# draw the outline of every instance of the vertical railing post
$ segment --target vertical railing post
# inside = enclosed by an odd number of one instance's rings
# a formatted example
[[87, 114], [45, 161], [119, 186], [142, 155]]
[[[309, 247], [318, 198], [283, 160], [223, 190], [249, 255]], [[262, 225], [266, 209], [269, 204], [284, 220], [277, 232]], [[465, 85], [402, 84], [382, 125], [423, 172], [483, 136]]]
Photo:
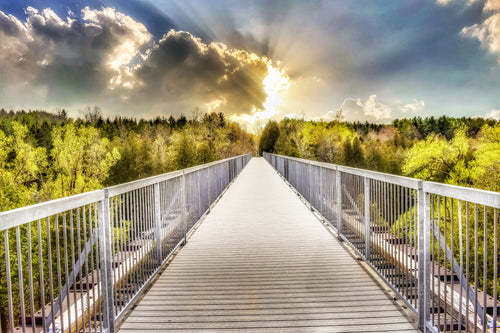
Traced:
[[155, 240], [156, 244], [157, 262], [158, 266], [161, 266], [163, 258], [162, 259], [161, 228], [161, 219], [160, 196], [160, 188], [159, 183], [154, 183], [154, 208], [155, 230], [155, 236], [156, 234]]
[[308, 200], [310, 204], [310, 209], [313, 210], [312, 195], [312, 168], [311, 161], [308, 161], [309, 168], [308, 171], [309, 175], [308, 176]]
[[423, 185], [423, 181], [419, 181], [418, 186], [418, 210], [417, 214], [418, 232], [418, 309], [418, 326], [420, 330], [425, 333], [427, 331], [426, 324], [430, 318], [430, 289], [430, 278], [429, 274], [430, 266], [430, 206], [429, 195], [424, 192]]
[[341, 178], [341, 174], [339, 169], [337, 165], [336, 170], [336, 191], [337, 213], [337, 228], [338, 238], [341, 239], [342, 225], [342, 193]]
[[211, 203], [211, 195], [210, 197], [211, 191], [211, 176], [210, 178], [212, 166], [209, 166], [207, 170], [207, 202], [208, 204], [207, 213], [210, 213]]
[[108, 190], [104, 188], [104, 199], [98, 202], [99, 235], [100, 243], [100, 252], [102, 291], [102, 302], [103, 324], [103, 332], [108, 333], [114, 333], [115, 329], [113, 301], [113, 277], [111, 251], [111, 231], [110, 218], [109, 203]]
[[370, 260], [371, 254], [371, 246], [370, 235], [371, 231], [370, 224], [371, 217], [370, 216], [370, 180], [368, 177], [364, 177], [364, 200], [365, 234], [365, 256], [367, 261]]
[[185, 172], [183, 169], [181, 179], [181, 214], [183, 227], [184, 239], [183, 244], [184, 246], [187, 242], [187, 227], [186, 196], [186, 185], [185, 176]]
[[323, 167], [319, 167], [319, 197], [320, 201], [319, 206], [320, 214], [323, 215], [323, 209], [324, 193], [323, 178]]

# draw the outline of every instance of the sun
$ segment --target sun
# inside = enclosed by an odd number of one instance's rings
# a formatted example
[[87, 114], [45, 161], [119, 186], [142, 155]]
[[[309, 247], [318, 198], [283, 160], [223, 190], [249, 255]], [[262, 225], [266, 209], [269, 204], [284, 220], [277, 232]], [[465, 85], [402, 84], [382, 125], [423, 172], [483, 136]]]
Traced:
[[292, 84], [292, 81], [286, 73], [285, 69], [279, 67], [281, 63], [277, 63], [276, 67], [273, 65], [271, 60], [267, 60], [267, 74], [262, 82], [262, 87], [266, 95], [266, 98], [261, 108], [254, 107], [251, 114], [235, 115], [231, 117], [232, 120], [245, 125], [248, 131], [256, 133], [262, 124], [262, 121], [267, 121], [280, 113], [278, 108], [283, 102], [283, 97]]
[[267, 76], [263, 79], [263, 87], [266, 94], [267, 95], [266, 100], [263, 104], [263, 110], [260, 114], [260, 118], [270, 118], [278, 113], [277, 107], [281, 105], [283, 101], [282, 95], [287, 91], [291, 84], [290, 80], [284, 69], [276, 67], [273, 67], [271, 62], [269, 62], [267, 68], [268, 66], [268, 72]]

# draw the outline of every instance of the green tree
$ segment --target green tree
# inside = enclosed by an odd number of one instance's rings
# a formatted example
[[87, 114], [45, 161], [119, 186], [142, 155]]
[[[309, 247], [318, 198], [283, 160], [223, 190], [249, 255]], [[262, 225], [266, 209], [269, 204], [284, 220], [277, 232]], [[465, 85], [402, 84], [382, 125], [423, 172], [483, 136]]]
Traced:
[[280, 135], [280, 131], [278, 123], [275, 121], [269, 121], [266, 125], [261, 136], [259, 144], [259, 155], [262, 155], [263, 152], [273, 153], [275, 144], [278, 139]]
[[15, 121], [11, 123], [12, 129], [12, 134], [8, 136], [0, 129], [0, 211], [6, 210], [26, 205], [34, 202], [37, 191], [39, 180], [47, 165], [47, 159], [45, 148], [33, 147], [28, 141], [28, 127]]
[[462, 127], [455, 131], [454, 138], [450, 141], [441, 136], [435, 135], [431, 135], [424, 140], [417, 143], [407, 152], [403, 162], [402, 172], [406, 175], [421, 179], [458, 185], [466, 185], [470, 184], [470, 174], [469, 163], [472, 158], [471, 148], [466, 133], [466, 129]]
[[474, 160], [471, 164], [472, 176], [475, 186], [488, 190], [500, 192], [500, 125], [498, 125], [491, 127], [485, 124], [478, 135], [480, 136], [477, 149], [474, 153]]
[[98, 130], [92, 127], [83, 126], [78, 128], [72, 123], [67, 123], [66, 125], [55, 128], [53, 132], [53, 147], [51, 154], [53, 161], [53, 169], [50, 181], [46, 182], [43, 191], [44, 198], [57, 198], [102, 188], [104, 181], [107, 177], [110, 169], [116, 162], [120, 158], [120, 154], [116, 148], [110, 149], [110, 143], [108, 139], [100, 137]]

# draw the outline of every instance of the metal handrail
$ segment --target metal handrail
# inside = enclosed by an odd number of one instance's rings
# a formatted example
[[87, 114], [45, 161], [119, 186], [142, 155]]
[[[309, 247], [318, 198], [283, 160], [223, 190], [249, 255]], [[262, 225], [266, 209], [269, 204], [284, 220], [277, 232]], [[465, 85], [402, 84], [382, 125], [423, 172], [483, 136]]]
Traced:
[[246, 154], [186, 169], [64, 198], [12, 210], [0, 213], [0, 232], [4, 234], [0, 239], [0, 279], [5, 278], [8, 298], [6, 307], [0, 307], [0, 332], [13, 332], [17, 329], [24, 331], [65, 332], [115, 332], [116, 324], [178, 247], [186, 242], [188, 234], [249, 161], [252, 154]]
[[498, 275], [498, 210], [500, 206], [500, 193], [431, 182], [377, 172], [273, 154], [264, 153], [264, 157], [296, 190], [337, 232], [339, 239], [348, 242], [353, 248], [392, 288], [418, 317], [421, 331], [437, 332], [468, 331], [496, 332], [499, 322], [497, 318], [499, 305], [497, 285]]

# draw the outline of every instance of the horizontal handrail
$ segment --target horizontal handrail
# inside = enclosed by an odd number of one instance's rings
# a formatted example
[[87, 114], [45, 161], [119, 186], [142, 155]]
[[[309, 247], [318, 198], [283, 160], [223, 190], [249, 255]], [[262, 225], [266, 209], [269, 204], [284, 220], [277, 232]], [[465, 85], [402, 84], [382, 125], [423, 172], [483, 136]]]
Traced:
[[7, 211], [0, 212], [0, 232], [2, 231], [20, 226], [26, 223], [64, 212], [77, 207], [80, 207], [103, 200], [104, 196], [104, 190], [95, 190], [97, 191], [88, 192], [71, 196], [53, 200], [19, 208]]
[[456, 199], [469, 202], [487, 206], [494, 208], [500, 208], [500, 193], [496, 192], [472, 188], [458, 186], [446, 184], [424, 181], [423, 184], [423, 189], [426, 193], [430, 193], [442, 196], [450, 196]]
[[73, 208], [84, 206], [103, 199], [107, 189], [108, 196], [114, 196], [158, 183], [200, 170], [232, 160], [233, 158], [224, 159], [184, 169], [167, 173], [108, 187], [102, 189], [35, 204], [7, 211], [0, 212], [0, 232], [33, 221], [52, 215], [64, 212]]

